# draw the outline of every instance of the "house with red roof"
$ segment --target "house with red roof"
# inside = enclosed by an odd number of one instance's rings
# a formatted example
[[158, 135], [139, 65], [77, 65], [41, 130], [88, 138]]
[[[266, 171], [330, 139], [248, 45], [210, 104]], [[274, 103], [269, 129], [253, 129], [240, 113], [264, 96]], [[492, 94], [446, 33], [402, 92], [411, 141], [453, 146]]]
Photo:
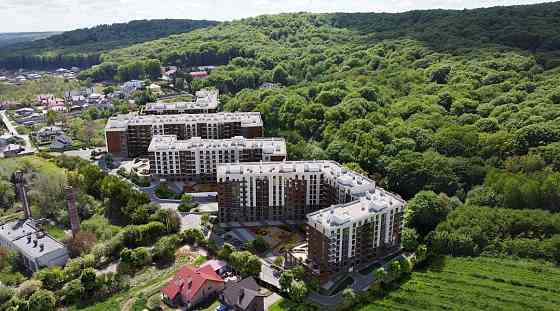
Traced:
[[194, 79], [200, 79], [207, 78], [208, 76], [208, 72], [204, 71], [196, 71], [194, 72], [190, 72], [191, 77]]
[[213, 270], [212, 266], [208, 265], [198, 268], [188, 265], [181, 268], [174, 277], [161, 291], [163, 296], [163, 300], [168, 304], [172, 306], [184, 306], [187, 310], [192, 308], [202, 302], [208, 301], [218, 296], [225, 286], [225, 281]]

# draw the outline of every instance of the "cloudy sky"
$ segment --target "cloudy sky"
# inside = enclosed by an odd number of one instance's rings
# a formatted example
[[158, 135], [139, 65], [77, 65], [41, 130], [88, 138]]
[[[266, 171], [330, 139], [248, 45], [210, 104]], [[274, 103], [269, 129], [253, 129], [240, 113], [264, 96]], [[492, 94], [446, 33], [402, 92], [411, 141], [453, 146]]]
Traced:
[[451, 9], [459, 9], [505, 5], [538, 3], [547, 1], [529, 0], [0, 0], [0, 32], [41, 31], [55, 30], [59, 31], [91, 26], [108, 23], [121, 22], [138, 19], [173, 18], [206, 19], [223, 21], [265, 14], [306, 11], [311, 12], [399, 12], [416, 9], [442, 8]]

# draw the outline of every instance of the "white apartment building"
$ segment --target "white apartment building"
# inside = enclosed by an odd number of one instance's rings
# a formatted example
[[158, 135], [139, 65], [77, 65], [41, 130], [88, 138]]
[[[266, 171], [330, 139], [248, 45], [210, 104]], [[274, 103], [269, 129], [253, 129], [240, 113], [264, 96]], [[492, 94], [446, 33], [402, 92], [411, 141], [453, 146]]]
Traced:
[[196, 93], [195, 100], [190, 102], [185, 102], [183, 101], [170, 103], [159, 101], [161, 102], [148, 103], [142, 111], [145, 114], [152, 114], [156, 115], [169, 114], [198, 113], [216, 113], [219, 105], [219, 91], [216, 89], [202, 89]]
[[185, 140], [179, 140], [176, 135], [157, 135], [152, 138], [148, 151], [150, 159], [150, 173], [155, 177], [176, 180], [188, 181], [204, 179], [208, 181], [215, 181], [217, 165], [223, 163], [233, 163], [259, 161], [280, 161], [286, 159], [286, 145], [284, 139], [278, 138], [263, 138], [249, 139], [239, 136], [228, 139], [204, 139], [197, 137]]

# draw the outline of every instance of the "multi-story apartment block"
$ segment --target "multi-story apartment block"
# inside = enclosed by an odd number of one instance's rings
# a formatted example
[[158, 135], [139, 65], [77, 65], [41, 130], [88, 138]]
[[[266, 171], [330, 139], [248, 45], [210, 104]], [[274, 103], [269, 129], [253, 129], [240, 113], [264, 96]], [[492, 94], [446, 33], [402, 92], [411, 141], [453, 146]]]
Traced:
[[312, 268], [319, 273], [329, 273], [344, 271], [370, 263], [376, 259], [381, 258], [400, 249], [402, 222], [404, 207], [404, 201], [399, 197], [377, 187], [369, 190], [352, 202], [336, 205], [308, 214], [307, 230], [308, 258], [312, 264]]
[[397, 195], [388, 192], [376, 186], [375, 182], [332, 161], [299, 161], [291, 162], [247, 163], [218, 165], [217, 172], [219, 211], [219, 221], [224, 222], [267, 221], [294, 221], [307, 219], [308, 237], [308, 257], [317, 270], [324, 272], [334, 272], [363, 264], [399, 248], [402, 217], [405, 202]]
[[169, 103], [163, 102], [149, 103], [142, 109], [143, 114], [153, 114], [157, 115], [168, 114], [181, 114], [186, 113], [190, 114], [211, 113], [217, 112], [219, 101], [218, 99], [219, 93], [217, 89], [204, 89], [196, 92], [196, 99], [191, 102], [179, 102]]
[[148, 150], [150, 161], [150, 173], [154, 177], [177, 181], [194, 181], [215, 182], [217, 165], [223, 163], [232, 163], [262, 161], [281, 161], [286, 159], [286, 145], [283, 138], [263, 138], [249, 139], [239, 136], [228, 139], [203, 139], [197, 136], [187, 140], [179, 140], [176, 135], [155, 135], [152, 140]]
[[179, 141], [199, 136], [203, 139], [225, 139], [240, 136], [248, 138], [263, 137], [263, 123], [259, 112], [238, 112], [231, 113], [187, 114], [165, 115], [141, 115], [131, 113], [112, 117], [108, 120], [105, 131], [108, 152], [121, 157], [133, 157], [146, 156], [153, 136], [158, 135], [176, 135]]

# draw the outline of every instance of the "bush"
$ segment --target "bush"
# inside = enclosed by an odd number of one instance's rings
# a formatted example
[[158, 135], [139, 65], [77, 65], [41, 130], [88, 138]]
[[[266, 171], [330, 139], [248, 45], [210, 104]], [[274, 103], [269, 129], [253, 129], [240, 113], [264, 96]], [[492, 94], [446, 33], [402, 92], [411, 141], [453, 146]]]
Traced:
[[17, 291], [17, 295], [21, 298], [26, 298], [30, 296], [36, 291], [42, 288], [43, 283], [39, 280], [29, 280], [24, 282], [18, 287]]
[[155, 193], [158, 198], [165, 199], [173, 199], [175, 198], [177, 194], [170, 189], [169, 188], [167, 184], [163, 183], [162, 183], [158, 185], [155, 190]]
[[51, 291], [45, 290], [40, 289], [32, 294], [29, 300], [29, 310], [38, 311], [52, 311], [56, 309], [56, 297]]
[[149, 310], [158, 311], [156, 310], [161, 310], [161, 299], [159, 294], [158, 294], [151, 296], [147, 301], [146, 306]]

